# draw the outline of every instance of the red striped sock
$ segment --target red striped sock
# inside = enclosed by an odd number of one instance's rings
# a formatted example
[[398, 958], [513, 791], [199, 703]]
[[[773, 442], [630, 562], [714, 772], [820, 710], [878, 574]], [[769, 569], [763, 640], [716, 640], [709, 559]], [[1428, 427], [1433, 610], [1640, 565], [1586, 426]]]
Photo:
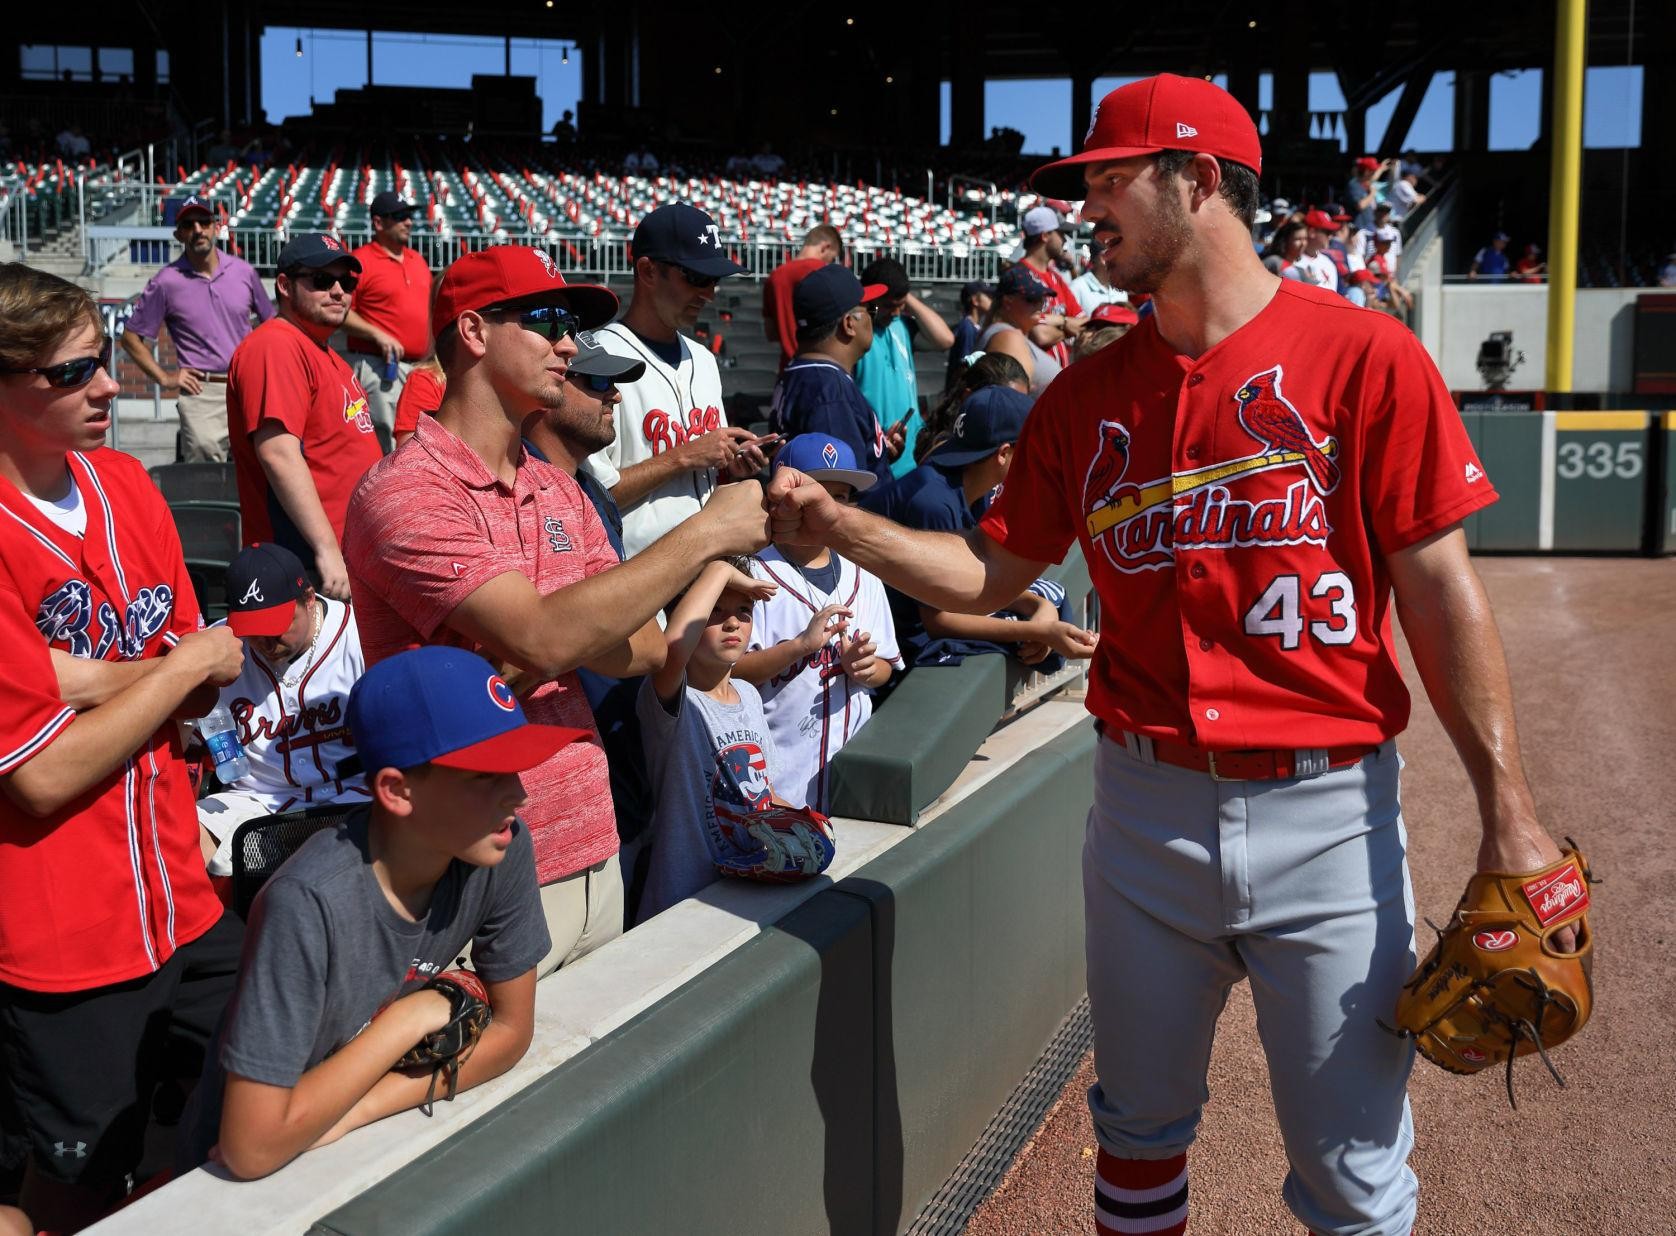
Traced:
[[1188, 1215], [1188, 1178], [1185, 1152], [1162, 1161], [1118, 1158], [1101, 1149], [1098, 1154], [1095, 1196], [1096, 1231], [1102, 1236], [1184, 1236]]

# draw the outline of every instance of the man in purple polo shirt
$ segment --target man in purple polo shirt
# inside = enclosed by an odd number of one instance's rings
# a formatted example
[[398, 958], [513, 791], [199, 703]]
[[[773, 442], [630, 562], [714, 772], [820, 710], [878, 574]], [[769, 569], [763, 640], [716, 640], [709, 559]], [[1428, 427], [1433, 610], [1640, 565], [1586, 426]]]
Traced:
[[[123, 347], [150, 379], [163, 386], [178, 386], [184, 461], [225, 461], [230, 457], [226, 403], [227, 371], [232, 354], [252, 328], [252, 315], [261, 323], [273, 317], [276, 310], [254, 269], [244, 260], [216, 247], [222, 227], [204, 200], [192, 195], [184, 200], [176, 216], [175, 236], [183, 246], [183, 255], [157, 273], [136, 300], [120, 341]], [[157, 362], [152, 345], [164, 325], [173, 341], [181, 368], [170, 373]]]

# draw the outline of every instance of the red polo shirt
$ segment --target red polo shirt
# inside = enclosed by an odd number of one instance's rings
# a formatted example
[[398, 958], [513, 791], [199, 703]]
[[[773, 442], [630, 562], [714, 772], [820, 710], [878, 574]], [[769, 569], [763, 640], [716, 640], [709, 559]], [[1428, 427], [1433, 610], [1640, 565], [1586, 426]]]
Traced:
[[365, 471], [382, 456], [363, 391], [343, 358], [281, 316], [260, 325], [237, 347], [228, 370], [228, 411], [231, 448], [236, 470], [245, 544], [276, 540], [294, 547], [301, 537], [269, 486], [269, 479], [258, 459], [250, 436], [266, 421], [276, 421], [298, 438], [325, 513], [341, 541], [350, 496]]
[[[424, 358], [431, 345], [430, 309], [433, 274], [421, 254], [405, 245], [398, 259], [377, 242], [370, 242], [352, 251], [363, 267], [352, 300], [353, 311], [400, 342], [404, 360], [411, 362]], [[364, 337], [350, 335], [350, 350], [359, 354], [380, 355], [380, 350]]]
[[[511, 490], [498, 481], [475, 452], [430, 416], [420, 416], [412, 438], [370, 471], [353, 496], [344, 550], [367, 665], [419, 644], [444, 644], [481, 650], [470, 640], [447, 627], [449, 616], [472, 592], [503, 573], [521, 572], [543, 596], [618, 565], [618, 558], [593, 507], [570, 475], [525, 456]], [[619, 848], [607, 761], [595, 729], [592, 713], [576, 675], [568, 672], [522, 701], [529, 721], [585, 729], [592, 741], [572, 743], [521, 777], [529, 800], [521, 815], [532, 833], [540, 882], [547, 884], [609, 858]]]

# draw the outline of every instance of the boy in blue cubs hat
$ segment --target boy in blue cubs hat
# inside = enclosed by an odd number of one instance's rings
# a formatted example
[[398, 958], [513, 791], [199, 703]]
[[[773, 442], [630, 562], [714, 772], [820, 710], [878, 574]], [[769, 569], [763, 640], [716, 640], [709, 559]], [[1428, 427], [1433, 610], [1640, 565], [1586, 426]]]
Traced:
[[[777, 593], [754, 602], [748, 649], [733, 673], [758, 688], [776, 752], [775, 783], [787, 802], [828, 812], [828, 770], [831, 760], [871, 717], [873, 695], [903, 664], [885, 590], [878, 578], [824, 547], [771, 544], [748, 561], [752, 577], [777, 585]], [[829, 435], [809, 432], [790, 439], [776, 456], [776, 467], [791, 467], [820, 483], [843, 503], [875, 486], [876, 473], [859, 468], [850, 445]]]
[[520, 1059], [532, 1040], [536, 965], [549, 948], [529, 834], [516, 815], [526, 799], [518, 774], [589, 734], [584, 730], [528, 724], [511, 689], [484, 659], [466, 650], [435, 645], [402, 652], [372, 667], [351, 691], [347, 717], [373, 802], [308, 840], [263, 887], [251, 912], [238, 989], [208, 1060], [189, 1161], [196, 1165], [217, 1143], [221, 1162], [238, 1178], [265, 1176], [306, 1150], [375, 1120], [426, 1103], [431, 1079], [391, 1070], [404, 1053], [450, 1020], [451, 1001], [426, 983], [454, 967], [468, 947], [493, 1017], [459, 1070], [454, 1089], [463, 1090], [500, 1075]]
[[[1031, 398], [1007, 386], [988, 386], [967, 395], [956, 413], [952, 429], [927, 455], [920, 466], [864, 506], [908, 528], [956, 531], [973, 528], [1002, 484], [1012, 461], [1013, 449], [1032, 406]], [[939, 610], [891, 590], [887, 594], [910, 664], [957, 664], [967, 655], [1007, 651], [1043, 673], [1054, 673], [1068, 658], [1091, 658], [1096, 642], [1093, 634], [1075, 625], [1063, 587], [1041, 578], [1011, 604], [991, 616], [968, 615]]]

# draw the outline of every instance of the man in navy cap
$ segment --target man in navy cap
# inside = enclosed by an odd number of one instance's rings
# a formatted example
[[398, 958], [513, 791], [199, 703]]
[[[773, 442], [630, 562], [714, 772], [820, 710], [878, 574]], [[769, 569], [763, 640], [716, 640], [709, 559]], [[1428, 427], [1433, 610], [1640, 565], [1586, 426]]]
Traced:
[[356, 484], [381, 453], [363, 389], [341, 356], [327, 346], [327, 340], [344, 323], [362, 266], [335, 236], [305, 234], [292, 238], [280, 252], [275, 287], [280, 301], [279, 315], [255, 330], [237, 349], [228, 368], [228, 418], [245, 542], [272, 541], [288, 547], [315, 575], [323, 594], [348, 601], [349, 583], [340, 544], [349, 500]]
[[1507, 232], [1498, 230], [1493, 235], [1489, 244], [1476, 253], [1468, 272], [1470, 279], [1499, 282], [1506, 280], [1510, 265], [1506, 250], [1510, 237]]
[[[194, 194], [181, 203], [175, 217], [175, 236], [183, 248], [182, 256], [155, 274], [135, 302], [120, 339], [123, 348], [153, 383], [178, 389], [183, 461], [225, 461], [229, 456], [227, 413], [227, 373], [232, 354], [252, 329], [252, 316], [259, 323], [274, 317], [274, 307], [254, 269], [241, 258], [218, 248], [221, 224], [208, 203]], [[166, 326], [179, 364], [173, 372], [162, 368], [151, 346]]]
[[349, 361], [368, 398], [368, 407], [376, 424], [393, 431], [396, 404], [411, 367], [428, 353], [431, 338], [430, 321], [432, 273], [426, 260], [408, 245], [417, 211], [415, 204], [388, 190], [375, 195], [369, 207], [373, 238], [353, 251], [363, 270], [344, 323], [348, 336]]
[[792, 293], [799, 351], [777, 380], [770, 409], [770, 429], [786, 438], [809, 433], [827, 434], [848, 446], [861, 467], [876, 474], [881, 481], [891, 480], [890, 457], [881, 423], [852, 376], [856, 366], [872, 345], [874, 334], [872, 307], [889, 295], [885, 284], [864, 285], [847, 267], [834, 264], [808, 274]]
[[[236, 999], [207, 1064], [183, 1167], [202, 1162], [213, 1144], [229, 1173], [247, 1179], [268, 1175], [301, 1154], [368, 1123], [481, 1084], [513, 1067], [533, 1038], [536, 964], [548, 948], [529, 832], [518, 815], [527, 801], [519, 774], [589, 736], [583, 730], [528, 723], [511, 687], [480, 656], [457, 648], [426, 647], [404, 652], [370, 669], [349, 698], [347, 723], [363, 760], [370, 803], [339, 825], [311, 836], [260, 892], [252, 916]], [[451, 1001], [429, 985], [468, 949], [493, 1016], [444, 1095], [431, 1077], [392, 1069], [408, 1050], [451, 1018]]]
[[623, 514], [625, 551], [632, 558], [700, 508], [720, 480], [752, 476], [767, 462], [760, 445], [747, 429], [727, 426], [718, 366], [710, 350], [686, 336], [715, 296], [716, 283], [745, 269], [727, 255], [716, 223], [706, 212], [681, 201], [655, 208], [640, 221], [629, 246], [635, 274], [631, 301], [621, 320], [596, 332], [601, 346], [616, 354], [645, 362], [648, 371], [641, 380], [623, 385], [615, 440], [588, 460], [587, 467], [612, 493]]

